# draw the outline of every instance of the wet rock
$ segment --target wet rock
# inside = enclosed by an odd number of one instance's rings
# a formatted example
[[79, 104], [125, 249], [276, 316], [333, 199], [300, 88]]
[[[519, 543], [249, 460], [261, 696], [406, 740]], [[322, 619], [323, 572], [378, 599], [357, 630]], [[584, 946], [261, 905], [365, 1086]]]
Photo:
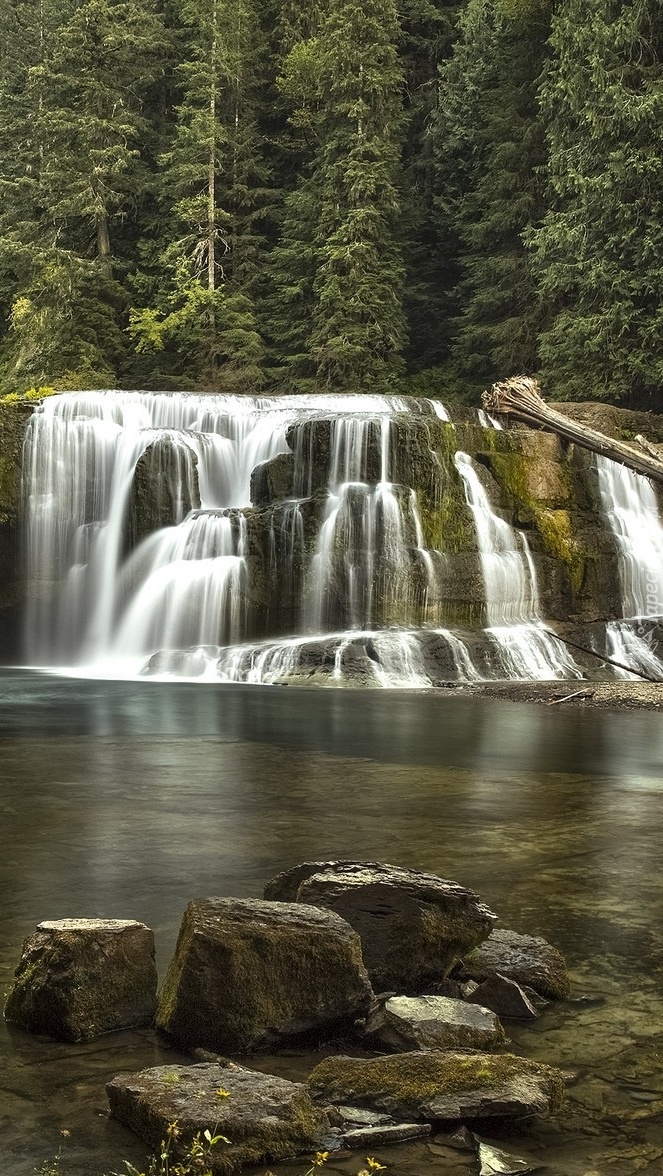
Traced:
[[430, 1123], [404, 1123], [364, 1128], [345, 1132], [343, 1138], [345, 1146], [351, 1149], [364, 1148], [372, 1149], [379, 1146], [388, 1146], [405, 1140], [419, 1138], [429, 1135], [431, 1131]]
[[[435, 875], [384, 864], [368, 863], [328, 863], [317, 871], [308, 868], [313, 864], [297, 867], [300, 880], [296, 893], [296, 901], [333, 910], [347, 920], [360, 935], [364, 960], [374, 987], [379, 990], [389, 989], [408, 994], [420, 992], [447, 974], [457, 958], [471, 950], [488, 936], [495, 917], [473, 892], [452, 881], [443, 880]], [[292, 892], [290, 871], [268, 884], [265, 893]]]
[[6, 1019], [27, 1031], [69, 1042], [89, 1040], [113, 1031], [150, 1025], [155, 1014], [157, 981], [153, 932], [143, 924], [131, 920], [65, 919], [40, 923], [35, 933], [26, 940], [5, 1008]]
[[480, 1164], [480, 1171], [479, 1176], [517, 1176], [521, 1173], [525, 1174], [540, 1170], [543, 1165], [537, 1164], [532, 1164], [527, 1160], [487, 1144], [480, 1142], [478, 1146], [478, 1157]]
[[478, 985], [474, 981], [465, 986], [463, 992], [465, 1001], [491, 1010], [501, 1017], [522, 1020], [534, 1020], [538, 1018], [538, 1012], [523, 990], [516, 982], [500, 975], [496, 974]]
[[346, 1123], [349, 1125], [378, 1126], [392, 1123], [390, 1116], [362, 1108], [341, 1105], [334, 1108], [335, 1112], [340, 1116], [342, 1123]]
[[128, 506], [129, 532], [130, 543], [137, 544], [149, 534], [164, 527], [177, 525], [193, 509], [199, 508], [201, 504], [198, 480], [198, 457], [191, 444], [187, 442], [186, 435], [173, 432], [164, 435], [148, 446], [136, 465]]
[[350, 1102], [385, 1111], [397, 1119], [430, 1122], [522, 1117], [537, 1114], [547, 1114], [559, 1109], [563, 1101], [564, 1083], [560, 1071], [511, 1055], [495, 1055], [446, 1051], [423, 1051], [365, 1059], [341, 1056], [328, 1058], [315, 1068], [309, 1077], [309, 1086], [314, 1097], [334, 1102]]
[[183, 1148], [198, 1134], [206, 1130], [226, 1137], [228, 1143], [220, 1143], [211, 1150], [210, 1167], [215, 1176], [224, 1176], [246, 1165], [287, 1158], [316, 1147], [320, 1138], [330, 1129], [325, 1113], [314, 1106], [304, 1085], [237, 1066], [220, 1067], [211, 1063], [191, 1066], [163, 1066], [115, 1077], [106, 1087], [112, 1116], [117, 1119], [154, 1147], [167, 1137], [168, 1125], [176, 1121], [179, 1132], [176, 1148]]
[[159, 997], [157, 1024], [187, 1048], [201, 1047], [227, 1055], [264, 1050], [295, 1040], [318, 1041], [339, 1030], [347, 1029], [368, 1012], [373, 993], [362, 960], [360, 938], [339, 915], [302, 905], [227, 898], [210, 898], [192, 901], [185, 912], [174, 957]]
[[495, 1012], [457, 999], [431, 995], [418, 997], [397, 997], [387, 1000], [370, 1019], [366, 1027], [365, 1036], [372, 1047], [399, 1050], [426, 1049], [455, 1049], [472, 1048], [488, 1050], [495, 1048], [505, 1040], [504, 1031]]
[[250, 495], [252, 504], [257, 507], [269, 506], [274, 502], [294, 497], [294, 457], [292, 453], [278, 455], [270, 460], [257, 465], [251, 474], [250, 489]]
[[522, 986], [529, 986], [542, 996], [554, 999], [564, 999], [570, 997], [571, 985], [564, 958], [558, 950], [542, 938], [519, 934], [513, 931], [495, 929], [482, 944], [463, 960], [464, 974], [477, 981], [482, 981], [497, 973], [510, 979]]

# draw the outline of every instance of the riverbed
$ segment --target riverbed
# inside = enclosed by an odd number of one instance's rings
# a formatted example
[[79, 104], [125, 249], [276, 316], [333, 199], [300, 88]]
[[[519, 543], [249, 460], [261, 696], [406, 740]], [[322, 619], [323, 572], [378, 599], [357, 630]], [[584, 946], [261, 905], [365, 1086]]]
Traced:
[[[570, 1076], [568, 1107], [555, 1124], [530, 1123], [502, 1145], [538, 1160], [560, 1176], [663, 1172], [663, 1082], [660, 1059], [663, 1042], [663, 722], [658, 714], [537, 706], [437, 691], [336, 691], [144, 682], [99, 682], [20, 670], [0, 670], [0, 985], [6, 990], [24, 938], [41, 919], [80, 916], [138, 918], [155, 930], [160, 975], [164, 974], [186, 902], [202, 895], [260, 896], [265, 880], [296, 861], [340, 856], [381, 860], [428, 870], [470, 886], [501, 916], [501, 926], [543, 935], [565, 951], [574, 978], [574, 1001], [548, 1007], [534, 1029], [508, 1028], [517, 1051], [562, 1067]], [[118, 1071], [183, 1058], [148, 1032], [124, 1033], [79, 1047], [47, 1043], [1, 1025], [0, 1029], [0, 1153], [3, 1176], [27, 1176], [62, 1145], [65, 1176], [99, 1176], [145, 1158], [141, 1144], [106, 1116], [104, 1083]], [[437, 1141], [386, 1150], [382, 1161], [408, 1176], [475, 1174], [475, 1161]], [[303, 1056], [255, 1062], [302, 1076], [313, 1059]], [[330, 1158], [329, 1172], [357, 1172], [358, 1161]], [[287, 1176], [306, 1170], [302, 1163], [278, 1168]]]

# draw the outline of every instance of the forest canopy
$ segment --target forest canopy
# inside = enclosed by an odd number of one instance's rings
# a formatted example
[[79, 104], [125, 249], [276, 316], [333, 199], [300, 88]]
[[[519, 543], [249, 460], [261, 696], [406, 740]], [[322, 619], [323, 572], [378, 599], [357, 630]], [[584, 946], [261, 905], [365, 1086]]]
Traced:
[[663, 379], [663, 7], [655, 0], [92, 0], [0, 0], [0, 395], [39, 386], [201, 389], [236, 392], [397, 391], [473, 400], [490, 382], [517, 374], [535, 374], [556, 399], [598, 399], [660, 410]]

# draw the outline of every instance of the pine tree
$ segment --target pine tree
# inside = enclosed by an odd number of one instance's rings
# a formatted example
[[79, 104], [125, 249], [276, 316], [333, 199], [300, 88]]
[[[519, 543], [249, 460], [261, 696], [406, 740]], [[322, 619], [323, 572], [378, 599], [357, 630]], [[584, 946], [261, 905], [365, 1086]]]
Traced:
[[252, 0], [182, 0], [178, 13], [184, 27], [182, 42], [184, 57], [177, 70], [182, 88], [173, 143], [162, 158], [162, 202], [171, 233], [163, 248], [161, 262], [166, 280], [164, 294], [157, 305], [132, 312], [131, 331], [140, 350], [172, 348], [187, 360], [193, 376], [208, 386], [250, 387], [262, 381], [263, 344], [258, 330], [252, 293], [257, 282], [262, 246], [260, 223], [270, 196], [256, 115], [257, 76], [263, 47]]
[[314, 312], [309, 347], [319, 385], [348, 390], [386, 386], [402, 369], [401, 353], [405, 342], [405, 324], [402, 306], [404, 271], [399, 234], [401, 199], [399, 190], [402, 119], [402, 72], [397, 56], [399, 29], [395, 3], [376, 0], [333, 0], [321, 31], [321, 141], [312, 178], [319, 209], [315, 242], [321, 258], [314, 283]]
[[480, 386], [501, 377], [534, 370], [537, 364], [537, 331], [541, 317], [524, 236], [542, 215], [539, 170], [545, 156], [536, 102], [537, 84], [545, 58], [549, 27], [548, 0], [470, 0], [459, 21], [460, 36], [451, 59], [440, 73], [440, 107], [436, 124], [440, 227], [456, 265], [456, 304], [452, 357], [459, 376]]
[[662, 333], [663, 329], [663, 158], [659, 141], [663, 122], [663, 16], [656, 0], [635, 0], [628, 4], [610, 0], [561, 0], [552, 23], [553, 61], [541, 87], [541, 107], [546, 126], [549, 212], [530, 239], [542, 298], [549, 315], [541, 341], [542, 375], [551, 394], [568, 399], [602, 398], [659, 408], [663, 371]]
[[27, 94], [38, 111], [33, 134], [28, 131], [30, 111], [25, 103], [22, 110], [25, 135], [19, 166], [32, 170], [33, 221], [16, 220], [12, 233], [24, 255], [29, 252], [30, 264], [17, 283], [10, 315], [11, 331], [7, 341], [7, 379], [47, 381], [69, 369], [81, 377], [110, 377], [124, 350], [121, 328], [122, 292], [113, 272], [112, 228], [131, 216], [146, 179], [139, 146], [147, 128], [142, 102], [162, 41], [161, 23], [150, 0], [88, 0], [81, 4], [67, 2], [38, 7], [38, 47], [27, 73]]

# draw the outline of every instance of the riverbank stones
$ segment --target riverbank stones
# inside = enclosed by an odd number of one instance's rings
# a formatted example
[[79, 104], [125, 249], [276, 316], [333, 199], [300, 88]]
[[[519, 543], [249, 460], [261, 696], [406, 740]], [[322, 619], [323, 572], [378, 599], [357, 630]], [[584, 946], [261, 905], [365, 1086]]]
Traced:
[[169, 1125], [177, 1123], [177, 1137], [170, 1136], [174, 1160], [197, 1135], [225, 1136], [209, 1150], [204, 1168], [219, 1176], [237, 1172], [242, 1166], [289, 1158], [301, 1152], [315, 1151], [320, 1141], [329, 1132], [329, 1121], [324, 1111], [313, 1104], [306, 1086], [231, 1064], [211, 1064], [162, 1066], [116, 1076], [106, 1087], [111, 1115], [155, 1148], [169, 1136]]
[[518, 1118], [539, 1114], [546, 1115], [559, 1109], [563, 1103], [564, 1087], [563, 1075], [558, 1070], [509, 1054], [495, 1055], [477, 1052], [468, 1053], [433, 1050], [381, 1056], [369, 1059], [341, 1056], [326, 1058], [309, 1076], [309, 1087], [314, 1098], [327, 1103], [348, 1103], [385, 1112], [400, 1120], [438, 1122], [470, 1121], [497, 1118]]
[[496, 1048], [505, 1041], [504, 1029], [495, 1013], [486, 1008], [442, 996], [432, 995], [416, 997], [399, 996], [388, 999], [369, 1020], [365, 1032], [365, 1043], [371, 1048], [401, 1051], [420, 1049], [471, 1049], [490, 1050]]
[[225, 898], [205, 898], [190, 903], [184, 915], [175, 953], [159, 997], [157, 1025], [187, 1048], [201, 1047], [222, 1054], [237, 1054], [272, 1049], [293, 1041], [317, 1042], [338, 1031], [348, 1030], [368, 1013], [374, 995], [362, 959], [360, 936], [337, 914], [306, 905]]
[[498, 974], [551, 999], [567, 999], [571, 993], [571, 983], [563, 955], [543, 938], [525, 935], [506, 929], [492, 931], [488, 938], [470, 954], [463, 958], [463, 975], [480, 982]]
[[131, 920], [82, 919], [43, 921], [25, 942], [5, 1008], [5, 1019], [27, 1031], [67, 1042], [85, 1041], [113, 1031], [151, 1025], [156, 1007], [157, 978], [153, 932], [142, 923]]
[[442, 879], [432, 874], [379, 863], [331, 862], [299, 865], [273, 879], [264, 890], [267, 895], [331, 910], [344, 918], [360, 934], [364, 961], [375, 990], [411, 994], [420, 993], [448, 974], [457, 959], [464, 957], [488, 937], [496, 917], [473, 892], [456, 882]]

